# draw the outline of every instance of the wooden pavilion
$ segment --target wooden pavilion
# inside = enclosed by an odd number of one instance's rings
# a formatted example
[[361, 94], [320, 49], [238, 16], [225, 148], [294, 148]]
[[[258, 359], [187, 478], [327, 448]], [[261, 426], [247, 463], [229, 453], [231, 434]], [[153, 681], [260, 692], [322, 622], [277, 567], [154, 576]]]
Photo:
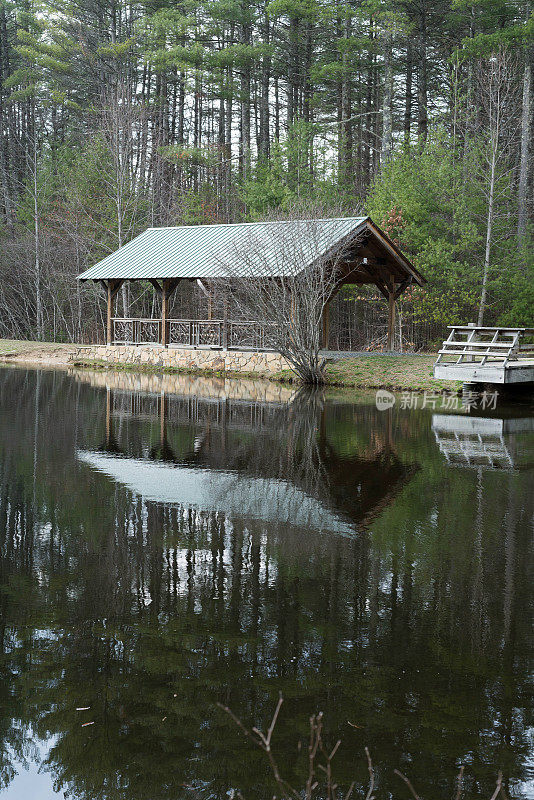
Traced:
[[[375, 285], [388, 304], [388, 349], [392, 349], [395, 320], [395, 301], [412, 284], [423, 286], [425, 280], [389, 237], [368, 216], [330, 219], [151, 228], [80, 275], [79, 280], [101, 282], [107, 293], [107, 344], [158, 344], [162, 346], [193, 347], [269, 349], [264, 322], [228, 319], [226, 310], [222, 319], [212, 319], [211, 304], [207, 320], [173, 319], [169, 318], [169, 300], [181, 281], [194, 281], [210, 297], [209, 285], [226, 280], [251, 279], [250, 266], [246, 271], [238, 259], [232, 264], [232, 254], [250, 238], [262, 252], [262, 272], [256, 276], [258, 280], [275, 279], [283, 280], [309, 267], [319, 259], [325, 270], [335, 261], [336, 254], [343, 253], [341, 267], [336, 263], [336, 293], [344, 284]], [[161, 317], [148, 319], [118, 317], [113, 314], [114, 300], [125, 281], [142, 281], [150, 283], [161, 299]], [[291, 264], [281, 256], [280, 243], [287, 237], [306, 237], [311, 225], [316, 232], [308, 263]], [[328, 344], [328, 307], [323, 316], [323, 344]], [[231, 267], [222, 267], [223, 262], [228, 264], [229, 254]]]

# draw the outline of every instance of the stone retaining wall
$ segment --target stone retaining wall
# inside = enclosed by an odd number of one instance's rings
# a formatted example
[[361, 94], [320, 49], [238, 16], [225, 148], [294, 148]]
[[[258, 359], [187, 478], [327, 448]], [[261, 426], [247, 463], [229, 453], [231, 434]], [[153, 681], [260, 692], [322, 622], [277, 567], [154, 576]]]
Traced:
[[183, 369], [211, 370], [219, 372], [253, 373], [266, 376], [291, 368], [288, 362], [279, 353], [247, 351], [189, 349], [181, 348], [166, 348], [156, 345], [129, 346], [125, 345], [86, 345], [75, 348], [68, 359], [72, 363], [83, 361], [100, 361], [112, 365], [131, 365]]

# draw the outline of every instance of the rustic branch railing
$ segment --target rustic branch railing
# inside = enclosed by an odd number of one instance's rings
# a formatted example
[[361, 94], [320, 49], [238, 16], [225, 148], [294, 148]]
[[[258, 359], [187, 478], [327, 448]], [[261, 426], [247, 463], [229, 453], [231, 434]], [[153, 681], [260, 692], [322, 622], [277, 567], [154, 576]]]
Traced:
[[132, 345], [145, 344], [152, 344], [161, 342], [161, 320], [157, 319], [139, 318], [113, 318], [113, 343], [118, 344]]
[[274, 349], [274, 334], [276, 327], [275, 323], [263, 323], [251, 321], [241, 322], [230, 321], [228, 324], [228, 348], [242, 349], [265, 350]]
[[[501, 366], [505, 366], [510, 361], [516, 361], [524, 359], [534, 359], [534, 344], [532, 340], [534, 336], [534, 328], [508, 328], [465, 326], [449, 326], [449, 336], [444, 342], [439, 352], [436, 364], [476, 364], [481, 366], [491, 363], [497, 363]], [[531, 342], [524, 342], [528, 337]]]
[[[183, 319], [171, 319], [166, 321], [166, 340], [171, 347], [248, 349], [257, 350], [275, 350], [274, 339], [275, 324], [250, 321], [199, 320]], [[113, 332], [112, 340], [114, 344], [137, 345], [161, 343], [162, 321], [158, 319], [112, 318]]]
[[199, 320], [168, 320], [169, 329], [168, 340], [170, 346], [204, 347], [221, 348], [223, 345], [223, 320], [217, 320], [201, 321]]

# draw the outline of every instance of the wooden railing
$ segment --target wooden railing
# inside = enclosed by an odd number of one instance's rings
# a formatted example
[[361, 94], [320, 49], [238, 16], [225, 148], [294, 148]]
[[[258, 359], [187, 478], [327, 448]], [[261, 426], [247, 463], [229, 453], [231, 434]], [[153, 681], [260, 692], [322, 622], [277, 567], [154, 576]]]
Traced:
[[263, 323], [251, 321], [239, 322], [231, 320], [228, 324], [228, 348], [260, 350], [270, 350], [275, 349], [274, 340], [276, 327], [276, 323]]
[[112, 340], [114, 344], [134, 345], [143, 344], [152, 344], [161, 342], [161, 320], [157, 319], [141, 318], [112, 318], [113, 332]]
[[221, 348], [224, 346], [224, 339], [223, 330], [224, 324], [222, 320], [210, 320], [206, 321], [196, 320], [168, 320], [168, 333], [167, 340], [170, 346]]
[[[166, 339], [168, 346], [175, 347], [269, 350], [275, 349], [274, 334], [276, 324], [253, 321], [197, 320], [187, 319], [171, 319], [166, 322]], [[114, 344], [137, 345], [161, 343], [162, 323], [160, 319], [118, 318], [112, 318], [112, 340]]]
[[471, 364], [475, 363], [481, 366], [491, 363], [497, 363], [501, 366], [505, 366], [510, 361], [516, 361], [522, 359], [534, 359], [534, 328], [508, 328], [473, 326], [449, 326], [449, 336], [444, 342], [439, 352], [436, 364]]

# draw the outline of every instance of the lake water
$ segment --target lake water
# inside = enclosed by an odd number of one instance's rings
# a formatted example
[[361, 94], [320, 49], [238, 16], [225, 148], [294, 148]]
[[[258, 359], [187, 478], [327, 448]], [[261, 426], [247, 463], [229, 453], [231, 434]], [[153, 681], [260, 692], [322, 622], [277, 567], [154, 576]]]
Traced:
[[0, 800], [46, 800], [63, 796], [88, 800], [172, 800], [184, 798], [271, 798], [277, 791], [263, 753], [245, 738], [217, 703], [227, 704], [247, 725], [266, 729], [281, 691], [285, 697], [273, 738], [273, 749], [284, 777], [300, 790], [306, 779], [309, 716], [322, 710], [327, 745], [342, 741], [333, 761], [336, 780], [343, 788], [356, 780], [355, 797], [365, 797], [368, 775], [364, 747], [369, 747], [376, 774], [376, 798], [409, 798], [409, 791], [393, 770], [405, 772], [423, 799], [450, 800], [460, 764], [465, 764], [464, 798], [490, 798], [500, 769], [509, 797], [534, 798], [533, 626], [534, 415], [529, 402], [490, 410], [410, 409], [401, 396], [391, 409], [377, 410], [374, 394], [298, 392], [275, 384], [125, 374], [43, 372], [8, 368], [0, 370]]

